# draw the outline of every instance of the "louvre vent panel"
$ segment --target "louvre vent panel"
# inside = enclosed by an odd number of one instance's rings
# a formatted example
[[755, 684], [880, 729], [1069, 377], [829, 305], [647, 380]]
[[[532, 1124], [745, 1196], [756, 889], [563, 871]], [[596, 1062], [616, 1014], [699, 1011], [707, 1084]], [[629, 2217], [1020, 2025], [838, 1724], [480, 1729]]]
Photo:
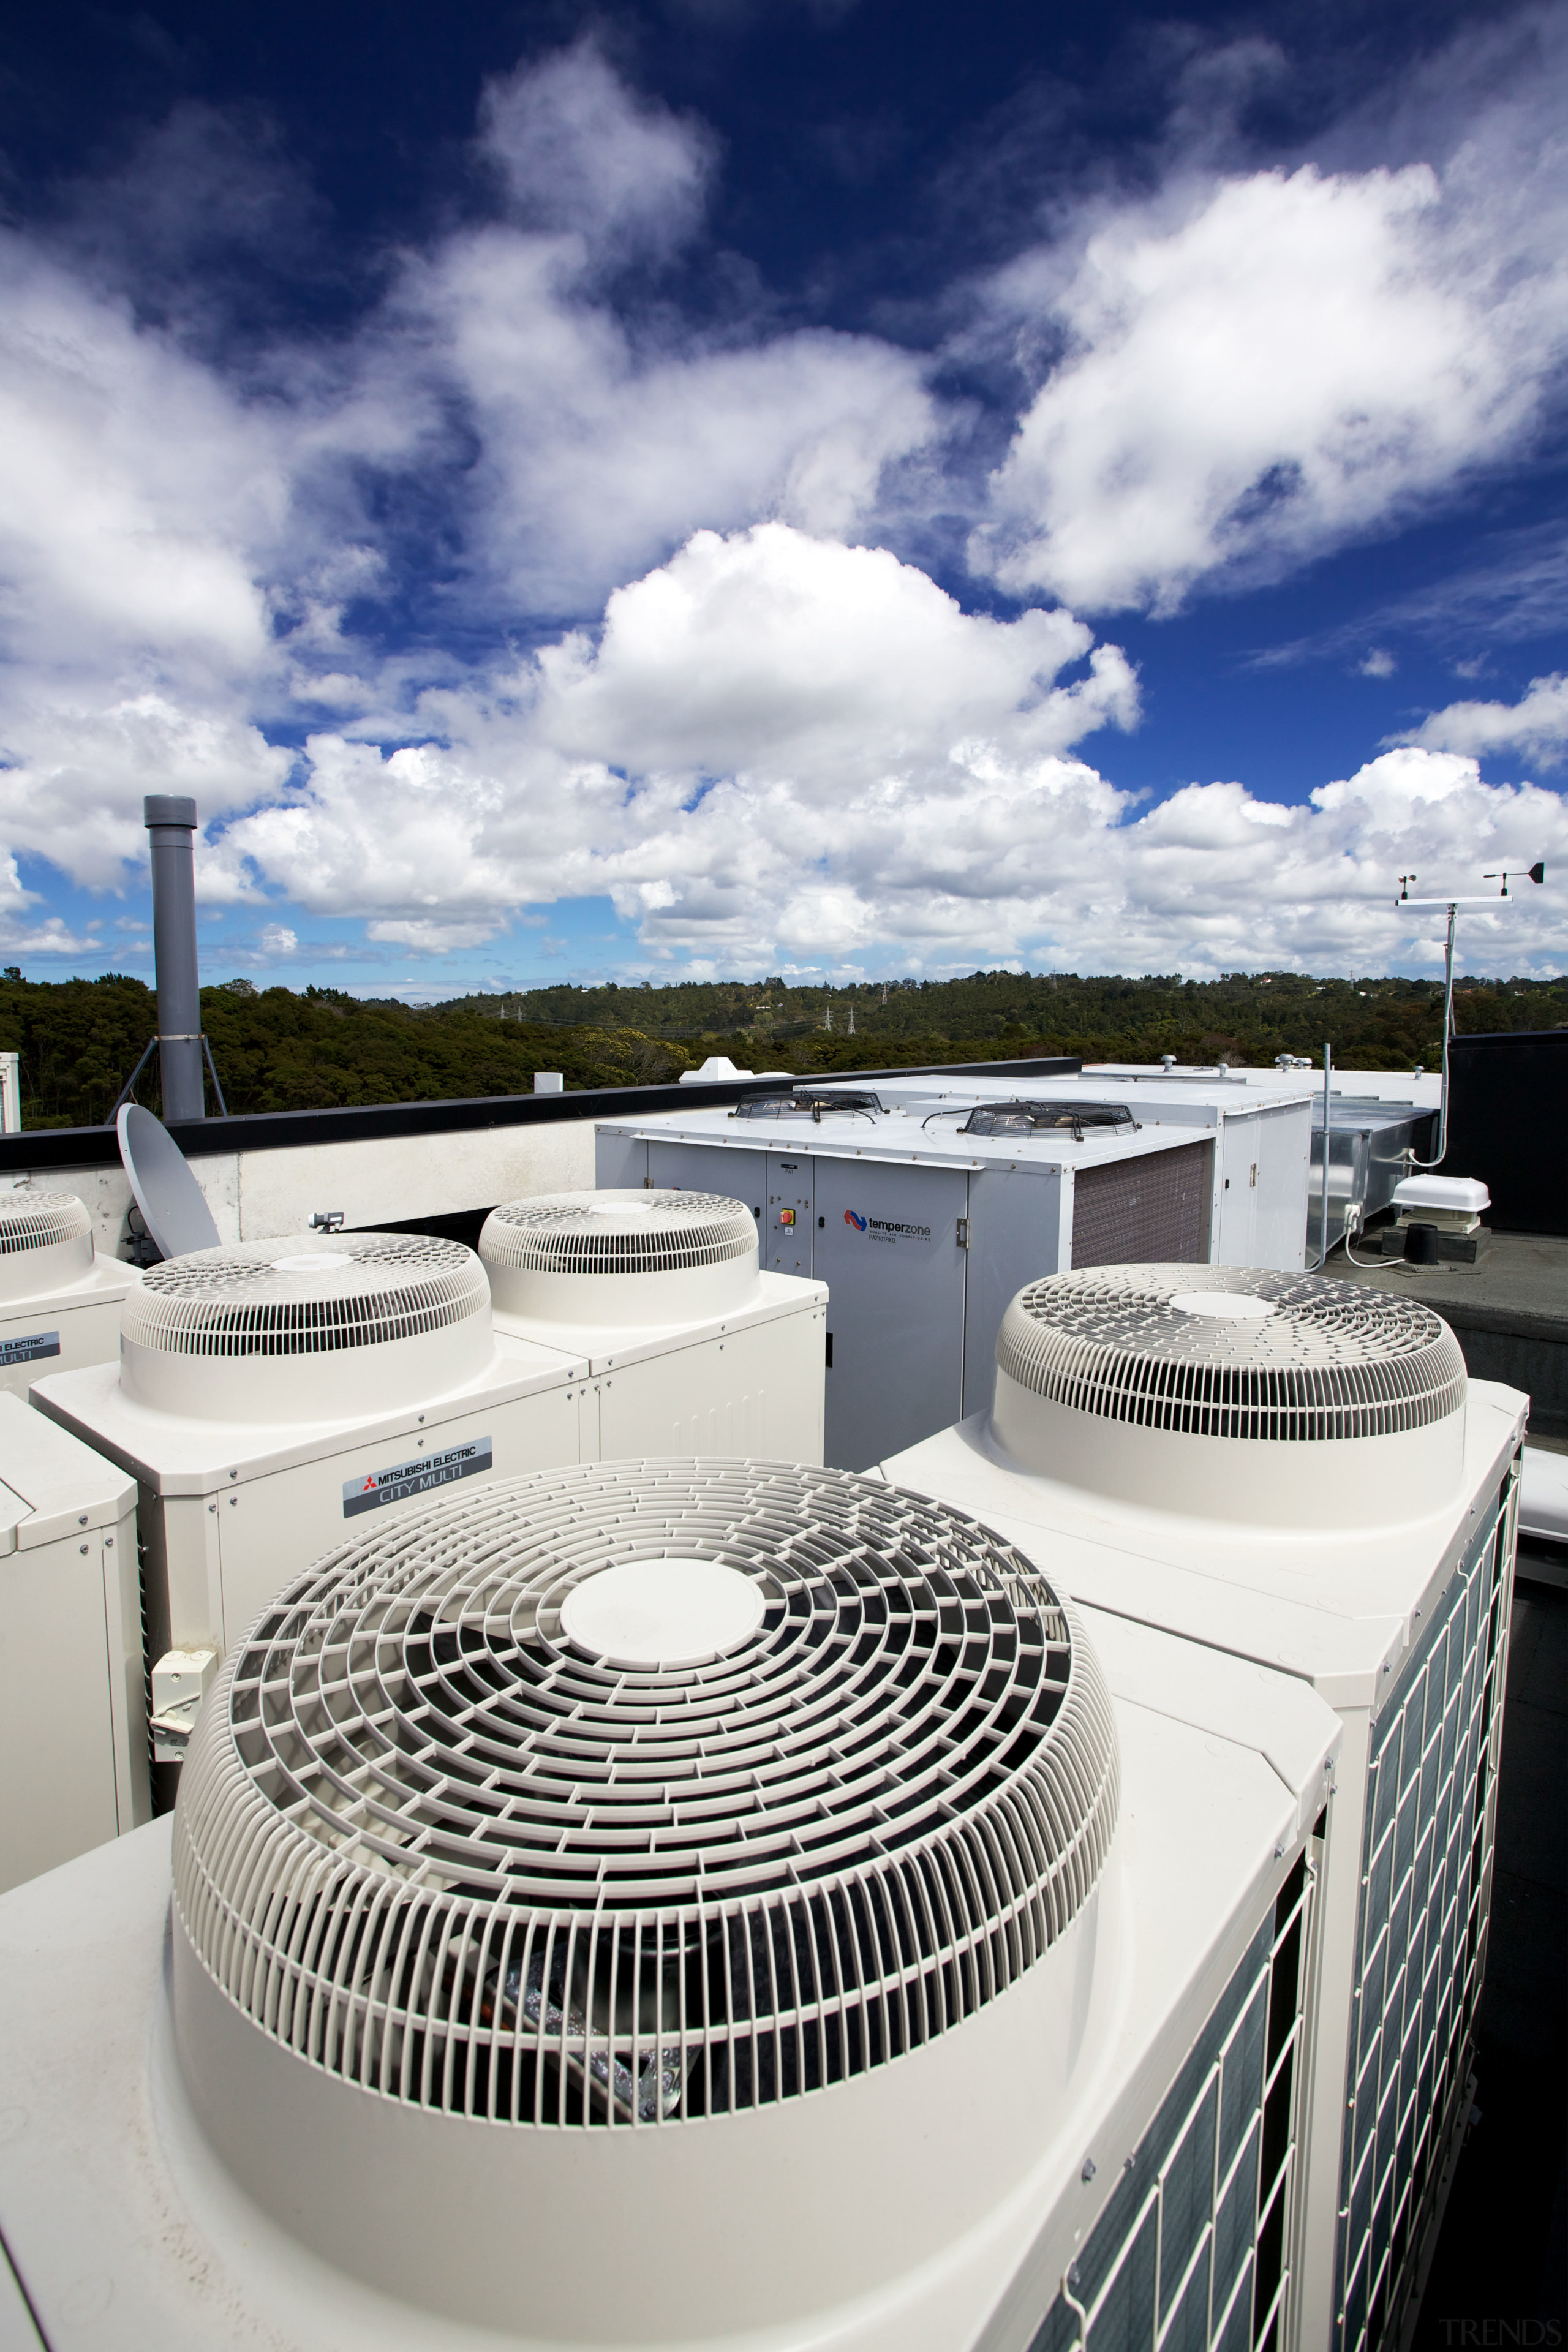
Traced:
[[[163, 1355], [216, 1358], [307, 1355], [374, 1346], [449, 1328], [489, 1312], [489, 1287], [478, 1258], [459, 1244], [417, 1236], [335, 1234], [317, 1244], [300, 1238], [195, 1253], [156, 1265], [124, 1302], [123, 1339]], [[315, 1255], [323, 1262], [318, 1273], [304, 1263]]]
[[[1459, 1410], [1467, 1391], [1464, 1360], [1453, 1334], [1436, 1313], [1418, 1303], [1310, 1276], [1177, 1264], [1129, 1265], [1053, 1276], [1025, 1288], [1007, 1308], [997, 1342], [997, 1364], [1022, 1388], [1088, 1415], [1153, 1429], [1244, 1440], [1326, 1441], [1377, 1436], [1425, 1427]], [[1266, 1300], [1273, 1311], [1262, 1318], [1226, 1319], [1182, 1312], [1171, 1300], [1197, 1290], [1218, 1290]]]
[[1073, 1193], [1072, 1264], [1077, 1269], [1142, 1261], [1192, 1264], [1207, 1256], [1212, 1185], [1212, 1143], [1203, 1141], [1126, 1161], [1085, 1169], [1075, 1173]]
[[1283, 2340], [1301, 2091], [1303, 2007], [1310, 1973], [1313, 1881], [1299, 1860], [1203, 2030], [1030, 2343], [1030, 2352], [1258, 2352]]
[[[864, 2073], [946, 2032], [1014, 1983], [1065, 1930], [1093, 1890], [1115, 1825], [1119, 1766], [1108, 1691], [1072, 1611], [1012, 1548], [972, 1520], [879, 1482], [787, 1465], [680, 1462], [599, 1466], [507, 1481], [337, 1552], [294, 1583], [238, 1649], [202, 1718], [184, 1772], [175, 1837], [175, 1898], [193, 1948], [230, 1999], [265, 2032], [331, 2073], [394, 2099], [508, 2123], [564, 2126], [667, 2125], [759, 2107]], [[618, 1668], [577, 1649], [562, 1631], [567, 1597], [599, 1570], [667, 1557], [718, 1562], [763, 1586], [762, 1624], [732, 1652], [697, 1667]]]
[[20, 1188], [0, 1197], [0, 1257], [47, 1248], [90, 1235], [90, 1216], [79, 1198], [65, 1192]]
[[740, 1202], [721, 1195], [673, 1190], [542, 1196], [503, 1204], [491, 1213], [480, 1238], [479, 1254], [488, 1264], [535, 1273], [614, 1275], [674, 1272], [728, 1264], [757, 1251], [757, 1230], [750, 1211]]
[[1335, 2352], [1372, 2352], [1398, 2343], [1445, 2158], [1468, 2098], [1476, 2014], [1481, 1989], [1514, 1549], [1515, 1475], [1499, 1491], [1372, 1729], [1336, 2265]]

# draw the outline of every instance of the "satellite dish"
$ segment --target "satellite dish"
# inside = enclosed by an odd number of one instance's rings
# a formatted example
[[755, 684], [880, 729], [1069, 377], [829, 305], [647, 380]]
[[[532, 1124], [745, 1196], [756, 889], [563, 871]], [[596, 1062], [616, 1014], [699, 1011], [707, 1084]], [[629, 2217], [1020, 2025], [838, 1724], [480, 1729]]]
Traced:
[[156, 1247], [165, 1259], [220, 1245], [220, 1236], [205, 1200], [180, 1149], [156, 1117], [140, 1106], [127, 1103], [119, 1109], [116, 1125], [120, 1151], [134, 1199]]

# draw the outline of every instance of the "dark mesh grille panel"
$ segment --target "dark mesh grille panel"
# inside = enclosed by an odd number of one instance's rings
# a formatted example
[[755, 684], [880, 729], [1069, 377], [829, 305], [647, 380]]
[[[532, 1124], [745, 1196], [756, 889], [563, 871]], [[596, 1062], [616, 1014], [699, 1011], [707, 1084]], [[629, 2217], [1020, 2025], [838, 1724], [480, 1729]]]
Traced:
[[1067, 2279], [1030, 2342], [1029, 2352], [1271, 2352], [1281, 2341], [1291, 2278], [1284, 2260], [1294, 2176], [1299, 2063], [1312, 1885], [1302, 1858], [1298, 1863], [1208, 2020]]
[[1514, 1546], [1515, 1477], [1501, 1487], [1384, 1706], [1372, 1733], [1336, 2273], [1336, 2352], [1396, 2343], [1447, 2146], [1467, 2101], [1474, 2020], [1482, 1981]]
[[1207, 1256], [1212, 1144], [1205, 1141], [1126, 1161], [1086, 1169], [1075, 1174], [1071, 1265], [1076, 1268], [1142, 1262], [1194, 1263]]

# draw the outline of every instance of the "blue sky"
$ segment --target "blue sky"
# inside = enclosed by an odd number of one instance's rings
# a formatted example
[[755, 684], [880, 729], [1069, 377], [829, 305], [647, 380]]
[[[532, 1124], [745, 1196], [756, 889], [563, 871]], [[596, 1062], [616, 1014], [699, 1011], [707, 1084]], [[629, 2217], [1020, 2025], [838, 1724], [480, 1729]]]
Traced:
[[151, 968], [141, 795], [188, 790], [199, 802], [204, 972], [425, 997], [570, 977], [939, 974], [999, 964], [1086, 971], [1432, 970], [1436, 927], [1393, 912], [1399, 872], [1440, 890], [1545, 856], [1547, 887], [1465, 928], [1471, 970], [1564, 971], [1564, 357], [1568, 352], [1568, 9], [1554, 6], [961, 7], [942, 0], [645, 0], [643, 5], [78, 5], [12, 14], [0, 101], [0, 951], [33, 976]]

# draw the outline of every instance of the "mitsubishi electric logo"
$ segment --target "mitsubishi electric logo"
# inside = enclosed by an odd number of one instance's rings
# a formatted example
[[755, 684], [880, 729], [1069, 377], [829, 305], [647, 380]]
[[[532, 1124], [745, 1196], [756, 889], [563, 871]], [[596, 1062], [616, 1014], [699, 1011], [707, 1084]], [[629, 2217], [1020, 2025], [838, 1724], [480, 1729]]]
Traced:
[[879, 1242], [892, 1243], [904, 1239], [931, 1242], [932, 1230], [928, 1226], [904, 1222], [865, 1217], [851, 1210], [845, 1210], [845, 1222], [861, 1233]]
[[493, 1465], [492, 1440], [487, 1435], [342, 1483], [342, 1511], [345, 1518], [432, 1491], [463, 1478], [489, 1472]]

